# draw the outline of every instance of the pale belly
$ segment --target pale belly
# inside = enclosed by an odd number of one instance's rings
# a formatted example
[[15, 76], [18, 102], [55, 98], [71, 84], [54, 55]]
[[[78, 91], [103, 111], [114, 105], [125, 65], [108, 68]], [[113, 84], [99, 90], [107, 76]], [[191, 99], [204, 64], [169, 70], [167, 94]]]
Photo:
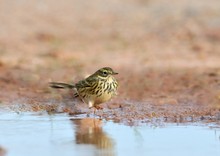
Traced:
[[112, 97], [113, 96], [112, 93], [107, 94], [109, 93], [104, 93], [99, 97], [95, 97], [94, 100], [95, 98], [94, 102], [95, 106], [97, 104], [103, 103], [109, 101]]
[[113, 93], [109, 92], [111, 93], [106, 93], [108, 92], [104, 93], [100, 96], [93, 95], [89, 95], [84, 98], [83, 99], [84, 102], [90, 105], [95, 106], [101, 103], [107, 102], [108, 101], [113, 97]]

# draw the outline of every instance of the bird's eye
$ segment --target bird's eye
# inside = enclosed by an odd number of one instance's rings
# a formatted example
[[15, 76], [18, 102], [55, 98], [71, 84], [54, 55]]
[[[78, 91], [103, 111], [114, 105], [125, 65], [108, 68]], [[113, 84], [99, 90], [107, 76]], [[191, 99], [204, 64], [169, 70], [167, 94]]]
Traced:
[[105, 71], [103, 71], [103, 75], [105, 75], [106, 77], [107, 73], [106, 71]]

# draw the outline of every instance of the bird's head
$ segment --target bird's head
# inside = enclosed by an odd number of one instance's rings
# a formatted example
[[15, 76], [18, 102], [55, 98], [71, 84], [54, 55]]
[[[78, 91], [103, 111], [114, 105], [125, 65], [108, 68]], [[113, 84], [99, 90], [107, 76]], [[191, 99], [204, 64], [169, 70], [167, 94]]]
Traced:
[[96, 72], [97, 75], [103, 77], [108, 77], [110, 75], [114, 75], [119, 74], [117, 72], [113, 71], [113, 69], [109, 67], [106, 67], [102, 68], [97, 71]]

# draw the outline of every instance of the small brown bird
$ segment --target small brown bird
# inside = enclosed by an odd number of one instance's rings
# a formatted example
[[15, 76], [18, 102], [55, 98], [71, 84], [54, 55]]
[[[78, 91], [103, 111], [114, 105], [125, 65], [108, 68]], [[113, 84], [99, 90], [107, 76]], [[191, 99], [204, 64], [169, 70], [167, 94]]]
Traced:
[[83, 80], [82, 80], [75, 84], [71, 84], [55, 82], [50, 82], [50, 87], [55, 88], [64, 88], [75, 89], [76, 91], [76, 96], [79, 96], [82, 100], [84, 102], [88, 104], [90, 109], [91, 108], [93, 107], [97, 108], [99, 104], [109, 101], [114, 95], [116, 95], [117, 90], [118, 86], [118, 82], [116, 80], [113, 76], [119, 73], [113, 71], [110, 67], [105, 67], [100, 69], [90, 76]]

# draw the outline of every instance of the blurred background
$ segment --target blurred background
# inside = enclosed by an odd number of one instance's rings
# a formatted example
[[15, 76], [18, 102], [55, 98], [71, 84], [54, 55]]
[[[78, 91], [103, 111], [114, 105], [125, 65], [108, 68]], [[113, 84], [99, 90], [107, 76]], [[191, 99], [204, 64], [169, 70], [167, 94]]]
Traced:
[[[97, 0], [90, 1], [72, 0], [59, 1], [61, 0], [12, 0], [14, 1], [0, 0], [0, 79], [1, 90], [0, 100], [4, 102], [9, 99], [29, 97], [33, 92], [35, 95], [48, 92], [47, 85], [48, 81], [61, 81], [74, 82], [104, 66], [110, 66], [121, 74], [118, 77], [122, 87], [120, 88], [121, 98], [141, 98], [158, 93], [158, 91], [169, 94], [186, 89], [198, 89], [198, 79], [205, 73], [218, 75], [218, 69], [220, 66], [220, 0], [170, 0], [166, 1], [162, 0]], [[204, 84], [204, 88], [210, 84], [210, 81], [202, 80], [199, 79], [199, 84]], [[193, 92], [183, 92], [190, 95]], [[203, 71], [195, 75], [196, 71]], [[167, 71], [171, 72], [167, 75]], [[191, 84], [195, 82], [195, 86]]]
[[0, 7], [0, 51], [2, 64], [13, 66], [21, 66], [27, 68], [48, 66], [48, 63], [54, 63], [48, 61], [49, 57], [54, 58], [50, 61], [56, 60], [57, 64], [65, 62], [66, 66], [77, 67], [85, 67], [95, 70], [101, 66], [109, 66], [118, 67], [132, 65], [132, 67], [143, 68], [150, 66], [167, 67], [183, 66], [190, 67], [198, 66], [202, 65], [210, 67], [219, 65], [218, 59], [220, 47], [220, 1], [216, 0], [182, 0], [178, 1], [172, 0], [167, 1], [159, 0], [114, 0], [108, 1], [98, 0], [83, 2], [79, 0], [68, 0], [64, 1], [52, 0], [20, 0], [10, 1], [2, 0]]

